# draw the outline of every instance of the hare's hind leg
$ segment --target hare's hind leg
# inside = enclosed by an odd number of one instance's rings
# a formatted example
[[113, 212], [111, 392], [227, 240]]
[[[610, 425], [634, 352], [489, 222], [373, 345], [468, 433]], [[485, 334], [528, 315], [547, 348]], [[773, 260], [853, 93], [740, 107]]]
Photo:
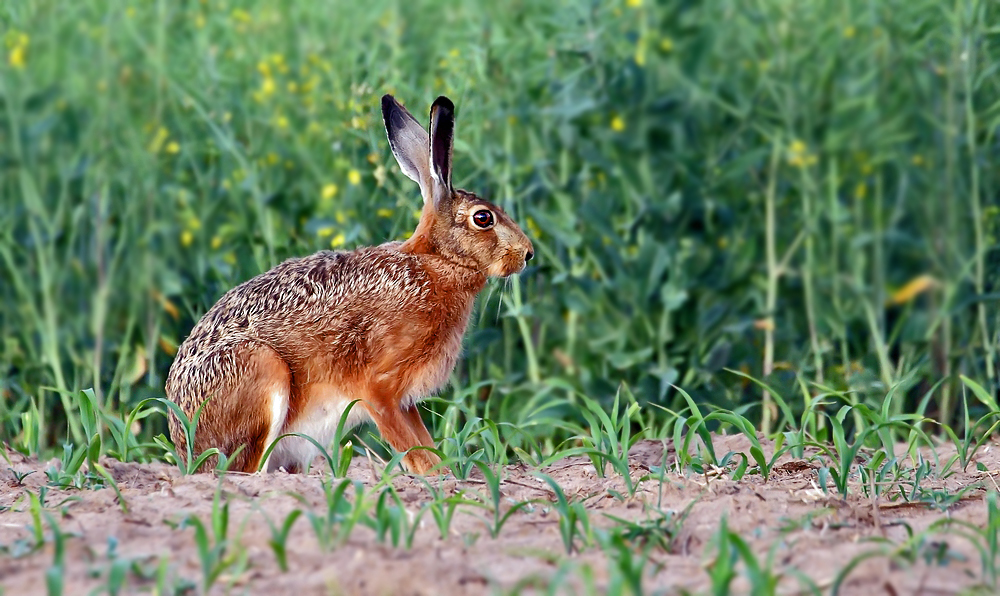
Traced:
[[251, 473], [258, 471], [266, 448], [280, 435], [287, 415], [291, 388], [291, 373], [286, 363], [270, 346], [251, 340], [236, 343], [216, 345], [201, 360], [201, 365], [192, 376], [205, 382], [201, 388], [202, 399], [212, 396], [205, 404], [196, 433], [195, 454], [216, 446], [230, 458], [228, 470]]

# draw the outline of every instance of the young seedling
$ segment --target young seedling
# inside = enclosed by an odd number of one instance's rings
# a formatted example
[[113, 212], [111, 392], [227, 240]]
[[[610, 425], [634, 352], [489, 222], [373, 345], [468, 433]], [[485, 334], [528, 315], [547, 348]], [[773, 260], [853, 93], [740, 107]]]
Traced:
[[520, 510], [533, 504], [532, 500], [523, 501], [515, 503], [503, 513], [501, 509], [503, 495], [500, 486], [501, 482], [499, 477], [485, 462], [475, 461], [474, 463], [480, 470], [484, 477], [485, 483], [489, 492], [489, 498], [488, 503], [476, 503], [477, 506], [487, 509], [492, 513], [492, 518], [482, 518], [492, 538], [496, 538], [509, 518]]
[[11, 467], [8, 468], [8, 469], [14, 477], [15, 481], [18, 486], [24, 486], [23, 482], [26, 477], [38, 471], [36, 470], [30, 470], [26, 472], [20, 472]]
[[589, 517], [584, 504], [579, 501], [569, 502], [562, 488], [551, 476], [537, 472], [535, 475], [545, 481], [552, 489], [556, 497], [555, 508], [559, 514], [559, 528], [564, 547], [568, 555], [572, 555], [576, 547], [577, 537], [586, 547], [592, 540]]
[[[641, 433], [636, 435], [631, 435], [631, 425], [640, 408], [634, 397], [626, 385], [622, 384], [616, 394], [609, 414], [600, 403], [586, 396], [581, 396], [584, 406], [581, 410], [581, 414], [586, 420], [589, 426], [590, 436], [580, 436], [581, 441], [592, 450], [589, 454], [598, 476], [605, 477], [605, 464], [610, 463], [615, 471], [626, 481], [630, 495], [634, 494], [628, 463], [628, 453], [633, 444], [641, 437]], [[627, 407], [622, 404], [622, 392], [626, 394]]]
[[237, 571], [245, 567], [249, 555], [238, 542], [229, 538], [229, 501], [222, 502], [221, 483], [215, 493], [209, 526], [207, 527], [197, 516], [190, 514], [184, 517], [180, 524], [176, 525], [176, 529], [183, 529], [188, 526], [193, 526], [195, 534], [195, 542], [202, 570], [202, 579], [201, 586], [203, 593], [208, 593], [222, 574], [228, 570]]
[[608, 559], [608, 585], [606, 594], [630, 594], [634, 596], [640, 596], [645, 593], [643, 589], [643, 580], [648, 560], [648, 551], [636, 552], [618, 529], [608, 531], [601, 530], [595, 532], [597, 542]]
[[[956, 446], [958, 459], [963, 472], [967, 470], [968, 466], [982, 445], [989, 441], [995, 432], [1000, 426], [1000, 407], [997, 403], [981, 385], [961, 374], [961, 381], [987, 409], [989, 412], [972, 423], [969, 410], [968, 399], [963, 395], [962, 403], [963, 407], [963, 417], [965, 433], [963, 439], [959, 440], [955, 432], [948, 425], [942, 425], [942, 429]], [[982, 427], [987, 429], [981, 432]]]
[[450, 535], [451, 524], [456, 510], [459, 505], [477, 505], [475, 501], [464, 498], [464, 492], [449, 497], [441, 490], [435, 487], [425, 477], [419, 477], [432, 497], [427, 506], [431, 513], [439, 532], [440, 540], [447, 540]]
[[156, 443], [138, 443], [132, 432], [135, 423], [161, 411], [151, 405], [157, 403], [158, 398], [149, 398], [142, 400], [125, 418], [105, 416], [105, 422], [114, 442], [114, 448], [108, 450], [108, 454], [123, 462], [132, 461], [133, 454], [138, 453], [139, 461], [146, 461], [150, 458], [145, 454], [152, 448], [158, 447]]
[[272, 521], [265, 515], [271, 534], [268, 544], [274, 553], [279, 567], [282, 572], [288, 572], [287, 555], [287, 540], [290, 532], [296, 521], [302, 514], [302, 510], [296, 509], [287, 515], [280, 528], [274, 525]]
[[[363, 519], [369, 506], [368, 500], [364, 498], [365, 489], [361, 482], [348, 479], [341, 480], [334, 486], [332, 480], [324, 479], [322, 483], [324, 494], [325, 513], [315, 513], [303, 495], [295, 493], [290, 494], [306, 506], [305, 514], [323, 551], [328, 551], [345, 543], [349, 538], [356, 524]], [[354, 502], [347, 498], [347, 490], [354, 487]]]
[[606, 513], [602, 514], [617, 523], [624, 539], [637, 544], [643, 548], [649, 547], [661, 549], [666, 552], [670, 553], [674, 552], [674, 542], [681, 530], [697, 499], [692, 499], [688, 505], [679, 513], [664, 511], [660, 509], [653, 509], [653, 515], [648, 515], [646, 520], [638, 522], [618, 517]]
[[58, 596], [63, 593], [64, 585], [65, 567], [64, 563], [65, 549], [65, 535], [61, 530], [56, 522], [47, 511], [44, 515], [52, 532], [52, 537], [54, 549], [53, 558], [53, 564], [45, 571], [45, 580], [49, 596]]
[[384, 543], [387, 535], [389, 535], [392, 546], [397, 547], [402, 543], [407, 550], [411, 548], [421, 518], [428, 508], [423, 507], [412, 517], [396, 491], [391, 485], [386, 485], [378, 495], [372, 514], [365, 520], [366, 525], [375, 531], [377, 540]]
[[[774, 570], [777, 550], [784, 545], [784, 541], [776, 541], [770, 546], [765, 561], [759, 560], [750, 545], [738, 534], [729, 529], [727, 517], [723, 517], [719, 529], [714, 535], [709, 548], [715, 548], [716, 556], [708, 566], [712, 594], [723, 596], [731, 593], [731, 583], [738, 576], [737, 565], [742, 562], [743, 573], [749, 585], [749, 594], [765, 596], [778, 594], [777, 587], [785, 575]], [[800, 581], [800, 593], [819, 595], [821, 592], [814, 582], [800, 572], [794, 571], [791, 573]]]
[[196, 456], [193, 451], [194, 447], [194, 440], [199, 418], [208, 399], [198, 407], [193, 418], [189, 419], [178, 405], [172, 401], [165, 398], [153, 398], [173, 412], [180, 422], [185, 435], [186, 457], [182, 457], [173, 444], [167, 437], [161, 434], [154, 439], [159, 446], [168, 454], [183, 475], [194, 474], [209, 457], [222, 455], [218, 449], [213, 447]]

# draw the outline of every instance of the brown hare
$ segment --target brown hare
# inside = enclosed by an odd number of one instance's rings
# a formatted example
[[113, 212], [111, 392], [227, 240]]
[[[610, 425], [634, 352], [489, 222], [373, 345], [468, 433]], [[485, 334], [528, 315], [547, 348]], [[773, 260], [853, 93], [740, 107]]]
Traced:
[[[286, 437], [278, 443], [265, 463], [261, 461], [268, 446], [283, 433], [303, 433], [328, 446], [347, 405], [356, 399], [347, 424], [373, 421], [386, 441], [397, 451], [435, 445], [418, 412], [417, 402], [445, 384], [457, 362], [474, 301], [490, 276], [507, 276], [521, 272], [533, 255], [532, 243], [504, 210], [472, 193], [452, 188], [451, 173], [455, 116], [453, 102], [441, 96], [432, 103], [428, 131], [390, 94], [382, 97], [382, 113], [391, 150], [403, 173], [418, 184], [425, 204], [418, 225], [409, 240], [342, 252], [322, 251], [307, 257], [290, 259], [230, 290], [203, 316], [181, 346], [167, 376], [166, 393], [191, 419], [204, 403], [193, 443], [194, 454], [215, 446], [230, 457], [230, 471], [284, 470], [302, 473], [318, 452], [311, 443], [298, 437]], [[409, 471], [425, 474], [441, 461], [431, 451], [411, 450], [402, 460]], [[186, 450], [185, 435], [177, 417], [170, 416], [170, 435], [181, 453]]]

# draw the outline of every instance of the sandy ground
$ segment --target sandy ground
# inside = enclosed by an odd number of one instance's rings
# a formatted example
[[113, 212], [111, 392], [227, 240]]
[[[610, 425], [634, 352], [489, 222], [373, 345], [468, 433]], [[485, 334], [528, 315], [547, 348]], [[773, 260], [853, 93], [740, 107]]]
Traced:
[[[247, 561], [220, 574], [211, 593], [415, 595], [505, 593], [520, 585], [544, 594], [548, 579], [562, 570], [576, 573], [570, 585], [582, 590], [589, 576], [600, 592], [609, 589], [608, 558], [596, 543], [568, 557], [561, 541], [553, 491], [525, 466], [510, 466], [503, 470], [503, 510], [518, 501], [537, 500], [533, 505], [513, 513], [497, 538], [491, 538], [484, 518], [491, 515], [487, 509], [459, 506], [447, 539], [442, 539], [430, 513], [421, 518], [411, 550], [379, 542], [371, 529], [358, 526], [343, 545], [323, 551], [306, 516], [299, 517], [288, 538], [288, 572], [281, 572], [267, 541], [272, 537], [268, 519], [278, 526], [293, 509], [308, 507], [290, 494], [297, 493], [318, 513], [325, 511], [321, 465], [308, 475], [229, 475], [220, 480], [210, 474], [181, 477], [176, 468], [161, 464], [136, 464], [105, 460], [129, 506], [123, 513], [112, 490], [47, 490], [46, 502], [67, 537], [63, 574], [66, 594], [87, 594], [107, 583], [113, 557], [137, 561], [128, 575], [128, 593], [151, 591], [158, 564], [167, 560], [164, 570], [174, 582], [183, 577], [200, 586], [202, 571], [192, 527], [174, 527], [189, 513], [209, 524], [217, 486], [229, 506], [229, 538], [245, 547]], [[868, 557], [849, 574], [841, 594], [951, 594], [984, 582], [981, 551], [955, 533], [928, 535], [904, 548], [910, 531], [919, 532], [946, 516], [982, 527], [987, 517], [986, 494], [996, 486], [989, 474], [970, 470], [923, 482], [951, 495], [971, 486], [963, 498], [943, 511], [920, 503], [862, 497], [856, 484], [846, 500], [816, 489], [816, 463], [783, 457], [768, 483], [752, 474], [735, 483], [723, 475], [666, 474], [663, 479], [643, 480], [634, 497], [621, 499], [611, 493], [624, 491], [622, 478], [599, 478], [589, 459], [567, 458], [541, 470], [556, 479], [569, 498], [583, 500], [595, 529], [615, 526], [609, 516], [648, 523], [657, 518], [656, 507], [676, 519], [687, 513], [666, 546], [650, 546], [642, 581], [646, 593], [703, 593], [710, 589], [709, 570], [717, 552], [712, 539], [725, 515], [729, 528], [746, 540], [763, 563], [773, 555], [771, 567], [780, 576], [779, 593], [801, 593], [797, 573], [807, 576], [828, 594], [838, 573], [858, 555], [885, 547], [884, 538], [912, 557]], [[45, 482], [44, 465], [8, 451], [13, 465], [0, 464], [0, 583], [7, 595], [44, 594], [45, 574], [55, 559], [52, 541], [30, 555], [18, 551], [33, 534], [25, 491], [37, 492]], [[633, 478], [640, 479], [674, 456], [669, 441], [639, 442], [630, 453]], [[414, 513], [432, 497], [422, 481], [403, 475], [392, 481], [408, 510]], [[478, 471], [462, 482], [449, 475], [431, 479], [432, 485], [449, 494], [486, 495], [487, 487]], [[369, 459], [354, 458], [348, 476], [373, 487], [379, 474]], [[745, 437], [723, 436], [715, 438], [717, 453], [749, 450]], [[1000, 470], [1000, 448], [983, 448], [976, 458], [989, 470]], [[750, 591], [741, 564], [733, 593]], [[19, 483], [14, 474], [39, 469]], [[928, 554], [948, 552], [942, 563]]]

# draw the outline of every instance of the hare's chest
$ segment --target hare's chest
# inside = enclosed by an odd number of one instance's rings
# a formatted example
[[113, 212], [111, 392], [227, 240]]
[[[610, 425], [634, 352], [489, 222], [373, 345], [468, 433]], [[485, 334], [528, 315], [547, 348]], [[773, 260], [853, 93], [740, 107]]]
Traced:
[[422, 360], [409, 376], [407, 389], [403, 392], [404, 396], [404, 405], [408, 406], [433, 393], [446, 385], [460, 357], [462, 340], [465, 329], [464, 324], [457, 328], [452, 328], [447, 333], [440, 336], [435, 344], [424, 356]]

